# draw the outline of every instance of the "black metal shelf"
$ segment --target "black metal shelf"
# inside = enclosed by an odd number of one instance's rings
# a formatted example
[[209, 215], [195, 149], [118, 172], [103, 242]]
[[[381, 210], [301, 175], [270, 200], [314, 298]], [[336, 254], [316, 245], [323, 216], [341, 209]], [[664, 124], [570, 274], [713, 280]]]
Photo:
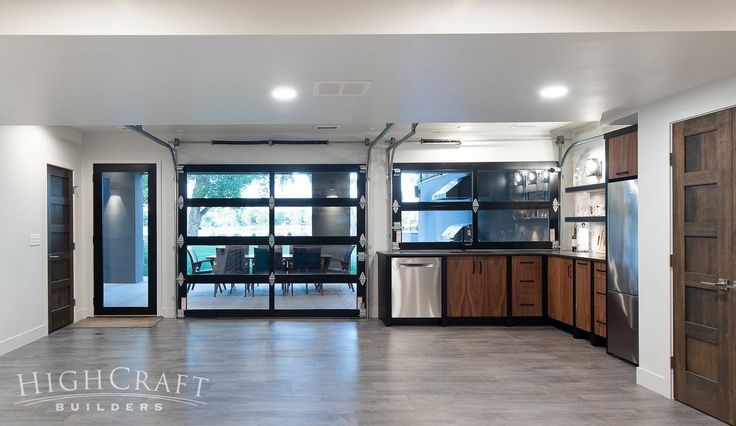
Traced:
[[567, 217], [563, 220], [567, 223], [580, 222], [605, 222], [607, 217], [603, 216], [585, 216], [577, 217], [573, 216], [575, 217]]
[[581, 192], [592, 191], [596, 191], [605, 190], [605, 183], [600, 183], [596, 184], [584, 185], [578, 186], [565, 188], [565, 193]]

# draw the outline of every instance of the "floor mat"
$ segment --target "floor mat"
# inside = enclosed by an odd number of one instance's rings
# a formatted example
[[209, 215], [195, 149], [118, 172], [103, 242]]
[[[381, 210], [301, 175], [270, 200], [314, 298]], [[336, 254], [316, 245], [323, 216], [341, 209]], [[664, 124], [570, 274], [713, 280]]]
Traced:
[[156, 326], [162, 319], [162, 317], [155, 316], [137, 317], [114, 317], [107, 316], [103, 317], [89, 317], [73, 324], [73, 327], [84, 328], [150, 328]]

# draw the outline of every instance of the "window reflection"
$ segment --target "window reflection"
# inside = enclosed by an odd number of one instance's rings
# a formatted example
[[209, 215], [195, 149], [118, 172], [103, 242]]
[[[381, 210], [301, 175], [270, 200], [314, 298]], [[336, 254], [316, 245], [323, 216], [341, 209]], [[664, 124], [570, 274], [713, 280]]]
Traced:
[[472, 176], [470, 172], [463, 171], [455, 172], [431, 171], [402, 171], [401, 176], [401, 190], [403, 202], [436, 202], [459, 201], [469, 201], [472, 197]]

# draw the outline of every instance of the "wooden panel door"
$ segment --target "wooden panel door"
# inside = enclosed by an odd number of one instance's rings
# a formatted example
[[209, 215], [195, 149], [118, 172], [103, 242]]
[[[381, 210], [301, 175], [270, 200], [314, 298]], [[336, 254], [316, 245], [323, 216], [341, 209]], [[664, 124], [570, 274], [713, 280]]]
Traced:
[[607, 336], [607, 325], [606, 304], [607, 282], [606, 266], [605, 262], [594, 262], [593, 266], [594, 288], [593, 305], [594, 315], [594, 334], [604, 338]]
[[467, 317], [480, 316], [482, 305], [478, 299], [483, 296], [477, 282], [478, 268], [475, 256], [452, 256], [447, 258], [447, 311], [449, 317]]
[[569, 325], [573, 325], [573, 263], [571, 259], [551, 256], [548, 259], [548, 317]]
[[541, 256], [512, 256], [512, 316], [518, 316], [539, 317], [543, 314], [542, 307], [542, 260]]
[[47, 245], [48, 296], [48, 328], [51, 332], [72, 323], [74, 319], [74, 291], [73, 258], [73, 188], [72, 171], [48, 165], [47, 172]]
[[733, 319], [735, 291], [718, 285], [719, 281], [728, 285], [734, 277], [733, 246], [734, 216], [734, 179], [733, 110], [720, 112], [674, 124], [673, 129], [673, 161], [674, 341], [675, 398], [724, 421], [734, 424], [734, 353]]
[[608, 139], [608, 173], [609, 179], [623, 178], [636, 176], [638, 172], [638, 156], [637, 152], [638, 138], [638, 134], [636, 131], [628, 133]]
[[591, 315], [591, 263], [588, 261], [575, 261], [575, 325], [578, 329], [590, 332], [592, 320]]
[[507, 315], [507, 290], [508, 286], [507, 271], [507, 260], [506, 256], [483, 256], [476, 258], [479, 271], [478, 270], [479, 287], [483, 287], [480, 292], [485, 300], [482, 302], [487, 306], [487, 310], [482, 307], [483, 316], [502, 317]]

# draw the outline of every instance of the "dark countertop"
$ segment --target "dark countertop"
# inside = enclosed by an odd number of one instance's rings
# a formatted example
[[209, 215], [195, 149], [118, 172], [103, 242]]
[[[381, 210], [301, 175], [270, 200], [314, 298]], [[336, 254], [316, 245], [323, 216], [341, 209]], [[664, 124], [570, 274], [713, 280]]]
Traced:
[[379, 251], [377, 254], [392, 257], [429, 257], [458, 256], [485, 255], [530, 255], [557, 256], [583, 260], [606, 261], [606, 254], [597, 253], [565, 251], [548, 249], [490, 249], [468, 250], [463, 251], [454, 249], [448, 250], [410, 250], [388, 251]]

